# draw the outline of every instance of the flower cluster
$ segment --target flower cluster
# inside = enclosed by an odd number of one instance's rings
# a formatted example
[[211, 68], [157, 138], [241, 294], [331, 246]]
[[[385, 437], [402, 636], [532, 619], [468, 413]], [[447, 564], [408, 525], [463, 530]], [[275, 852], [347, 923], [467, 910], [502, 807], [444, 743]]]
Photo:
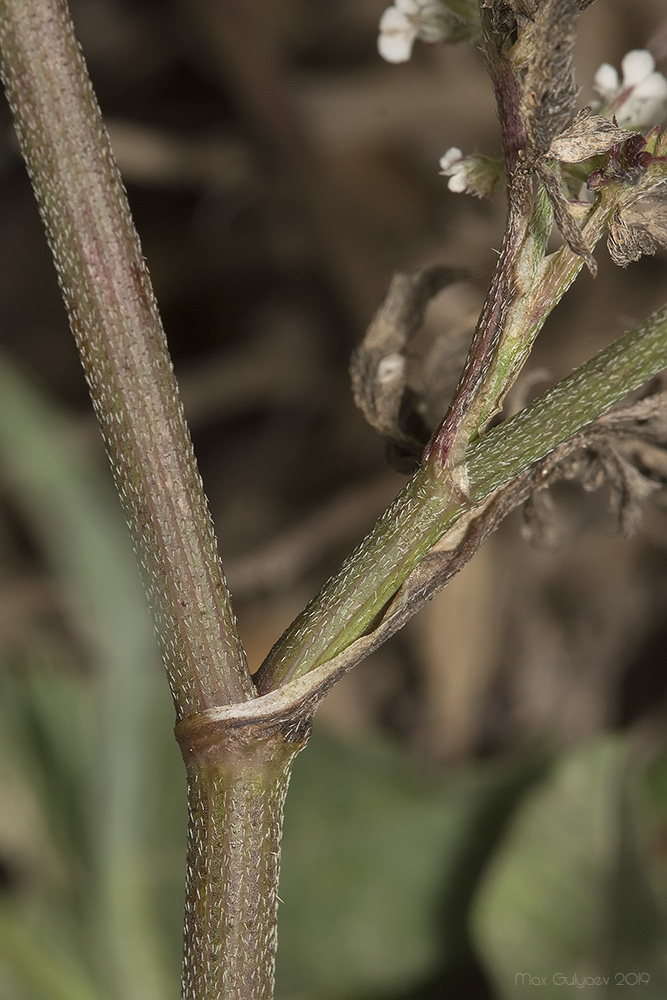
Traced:
[[440, 159], [440, 172], [442, 175], [449, 176], [448, 187], [450, 191], [458, 193], [464, 193], [468, 187], [466, 159], [463, 156], [462, 151], [456, 147], [450, 147]]
[[449, 177], [448, 187], [452, 192], [473, 194], [478, 197], [489, 197], [504, 171], [503, 162], [477, 154], [463, 156], [461, 150], [456, 147], [452, 147], [440, 158], [440, 174]]
[[645, 50], [633, 50], [626, 54], [621, 62], [622, 80], [614, 67], [606, 63], [599, 68], [594, 79], [594, 87], [601, 100], [600, 105], [596, 110], [609, 118], [614, 117], [619, 125], [638, 128], [655, 124], [663, 121], [667, 114], [667, 79], [660, 73], [655, 70], [655, 61], [651, 53]]
[[[550, 157], [569, 163], [576, 163], [619, 147], [621, 159], [629, 151], [644, 150], [644, 139], [641, 133], [631, 131], [663, 121], [667, 115], [667, 78], [655, 70], [655, 60], [647, 50], [633, 50], [624, 57], [621, 64], [622, 76], [609, 64], [603, 64], [595, 74], [594, 85], [600, 99], [596, 107], [596, 115], [591, 116], [589, 108], [580, 113], [570, 127], [553, 140], [549, 152]], [[459, 148], [451, 147], [440, 160], [440, 172], [449, 178], [447, 187], [454, 192], [463, 192], [482, 197], [489, 195], [502, 172], [499, 163], [477, 155], [464, 156]], [[590, 187], [600, 186], [597, 176], [598, 171], [591, 179]], [[611, 168], [606, 166], [603, 181], [607, 180]], [[627, 168], [621, 176], [631, 176]], [[634, 165], [645, 167], [644, 160]]]

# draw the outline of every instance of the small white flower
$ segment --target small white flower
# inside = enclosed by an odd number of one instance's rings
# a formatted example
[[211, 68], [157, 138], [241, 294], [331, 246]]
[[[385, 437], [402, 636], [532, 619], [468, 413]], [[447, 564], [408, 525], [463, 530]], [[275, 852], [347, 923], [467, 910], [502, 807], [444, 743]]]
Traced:
[[401, 63], [409, 60], [414, 43], [417, 38], [430, 42], [443, 41], [448, 35], [447, 9], [437, 0], [395, 0], [394, 5], [386, 9], [382, 15], [379, 26], [378, 51], [385, 60], [392, 63]]
[[416, 18], [410, 15], [402, 8], [406, 6], [405, 0], [401, 7], [397, 5], [387, 8], [382, 15], [379, 26], [378, 51], [385, 60], [392, 63], [400, 63], [410, 60], [413, 44], [417, 37], [417, 30]]
[[611, 64], [605, 63], [600, 66], [595, 75], [594, 80], [594, 86], [597, 93], [604, 99], [612, 99], [619, 92], [619, 78], [618, 71]]
[[594, 85], [595, 89], [602, 99], [603, 105], [601, 109], [606, 116], [611, 117], [615, 116], [619, 125], [637, 128], [662, 122], [667, 112], [667, 79], [660, 73], [655, 70], [655, 61], [651, 53], [645, 50], [633, 50], [625, 55], [622, 61], [622, 81], [616, 69], [609, 64], [603, 64], [595, 74]]
[[504, 173], [504, 165], [502, 160], [498, 160], [476, 153], [464, 156], [459, 148], [452, 147], [440, 158], [440, 173], [449, 178], [448, 187], [452, 192], [470, 194], [480, 198], [490, 197], [497, 183]]
[[450, 147], [440, 159], [440, 173], [445, 176], [449, 176], [448, 187], [452, 192], [463, 193], [467, 190], [468, 184], [468, 165], [460, 149], [456, 147]]

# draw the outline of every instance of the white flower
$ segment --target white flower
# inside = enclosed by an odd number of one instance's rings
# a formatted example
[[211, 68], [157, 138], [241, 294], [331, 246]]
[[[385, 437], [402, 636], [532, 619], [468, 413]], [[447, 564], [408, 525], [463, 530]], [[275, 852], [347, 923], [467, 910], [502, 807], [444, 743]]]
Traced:
[[468, 184], [468, 166], [461, 150], [456, 147], [450, 147], [440, 159], [440, 173], [445, 176], [449, 176], [448, 186], [449, 190], [458, 193], [463, 193], [467, 190]]
[[[409, 60], [412, 52], [412, 47], [417, 36], [417, 26], [415, 17], [411, 16], [397, 5], [387, 8], [382, 15], [379, 26], [378, 51], [385, 60], [392, 63], [401, 63]], [[406, 0], [403, 1], [402, 7], [406, 7]]]
[[598, 70], [594, 79], [594, 87], [602, 99], [602, 112], [609, 117], [615, 116], [619, 125], [637, 128], [658, 123], [664, 119], [667, 112], [667, 79], [660, 73], [655, 70], [655, 61], [651, 53], [645, 50], [633, 50], [625, 55], [622, 61], [622, 81], [615, 67], [605, 63]]
[[396, 0], [395, 4], [383, 12], [379, 25], [378, 51], [387, 62], [400, 63], [409, 60], [414, 42], [418, 38], [430, 42], [444, 41], [448, 33], [447, 9], [437, 0]]
[[448, 184], [449, 190], [456, 193], [467, 193], [481, 198], [490, 197], [499, 179], [503, 176], [504, 168], [502, 160], [497, 160], [478, 154], [471, 154], [464, 156], [459, 148], [452, 147], [440, 158], [440, 174], [449, 177]]

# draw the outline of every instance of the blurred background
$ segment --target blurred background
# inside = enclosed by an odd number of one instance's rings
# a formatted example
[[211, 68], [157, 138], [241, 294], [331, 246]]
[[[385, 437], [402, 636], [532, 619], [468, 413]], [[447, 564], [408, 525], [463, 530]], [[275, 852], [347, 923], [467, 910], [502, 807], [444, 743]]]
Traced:
[[[287, 809], [277, 994], [283, 1000], [488, 1000], [527, 996], [666, 996], [667, 818], [667, 514], [656, 498], [633, 538], [621, 538], [606, 495], [563, 485], [556, 493], [548, 548], [528, 545], [520, 511], [511, 516], [442, 595], [331, 693], [318, 716], [312, 744], [297, 762]], [[448, 146], [495, 155], [500, 133], [479, 50], [417, 46], [410, 64], [389, 67], [375, 51], [382, 0], [71, 0], [72, 12], [122, 172], [155, 286], [252, 668], [406, 481], [386, 464], [383, 444], [354, 408], [348, 363], [394, 273], [441, 261], [465, 268], [471, 277], [434, 300], [426, 318], [430, 332], [472, 330], [501, 241], [505, 209], [501, 193], [490, 203], [450, 193], [437, 165]], [[182, 768], [172, 736], [169, 698], [40, 222], [3, 104], [0, 126], [0, 996], [13, 1000], [168, 1000], [178, 995], [185, 813]], [[667, 273], [664, 254], [619, 271], [599, 248], [599, 277], [584, 274], [545, 327], [531, 362], [541, 391], [666, 301]], [[667, 64], [667, 23], [662, 0], [599, 0], [581, 18], [577, 57], [582, 106], [591, 100], [596, 67], [647, 45]]]

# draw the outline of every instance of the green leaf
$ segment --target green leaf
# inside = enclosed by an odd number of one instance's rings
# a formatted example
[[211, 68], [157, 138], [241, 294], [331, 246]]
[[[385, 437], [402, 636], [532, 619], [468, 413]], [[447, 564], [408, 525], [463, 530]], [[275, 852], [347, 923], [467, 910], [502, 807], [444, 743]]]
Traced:
[[[84, 907], [79, 917], [91, 964], [108, 997], [120, 1000], [162, 1000], [166, 995], [164, 958], [156, 939], [156, 922], [152, 898], [154, 868], [148, 819], [164, 754], [179, 756], [171, 734], [172, 716], [157, 647], [132, 551], [108, 471], [91, 460], [58, 410], [47, 402], [6, 358], [0, 356], [0, 471], [13, 502], [67, 596], [73, 623], [93, 670], [85, 726], [80, 726], [80, 701], [60, 677], [54, 684], [46, 677], [23, 679], [33, 690], [17, 693], [17, 720], [34, 726], [25, 736], [32, 742], [33, 780], [41, 767], [41, 784], [53, 780], [54, 790], [67, 790], [59, 808], [46, 809], [62, 847], [68, 837], [87, 861]], [[90, 740], [79, 739], [87, 731]]]
[[93, 702], [90, 696], [90, 684], [86, 685], [68, 660], [67, 655], [53, 644], [36, 641], [26, 650], [0, 659], [0, 774], [10, 774], [29, 789], [36, 802], [44, 830], [49, 836], [64, 868], [91, 876], [85, 793], [93, 745]]
[[64, 954], [62, 949], [45, 944], [43, 937], [36, 937], [27, 919], [19, 919], [14, 907], [0, 901], [0, 938], [5, 966], [10, 974], [9, 981], [16, 980], [20, 992], [14, 994], [2, 993], [7, 1000], [44, 1000], [102, 1000], [103, 995], [95, 989], [83, 969], [81, 963]]
[[595, 997], [628, 996], [663, 1000], [667, 992], [665, 928], [648, 877], [640, 840], [638, 812], [631, 791], [633, 776], [624, 742], [606, 737], [567, 756], [542, 785], [526, 797], [485, 879], [474, 909], [473, 926], [478, 948], [503, 1000], [533, 995], [543, 1000], [581, 997], [585, 984]]
[[467, 956], [466, 912], [481, 868], [517, 798], [543, 765], [543, 756], [532, 754], [529, 760], [457, 770], [446, 779], [424, 776], [399, 748], [378, 739], [352, 744], [333, 739], [317, 730], [305, 753], [298, 758], [289, 794], [285, 828], [279, 910], [278, 995], [322, 998], [389, 996]]

